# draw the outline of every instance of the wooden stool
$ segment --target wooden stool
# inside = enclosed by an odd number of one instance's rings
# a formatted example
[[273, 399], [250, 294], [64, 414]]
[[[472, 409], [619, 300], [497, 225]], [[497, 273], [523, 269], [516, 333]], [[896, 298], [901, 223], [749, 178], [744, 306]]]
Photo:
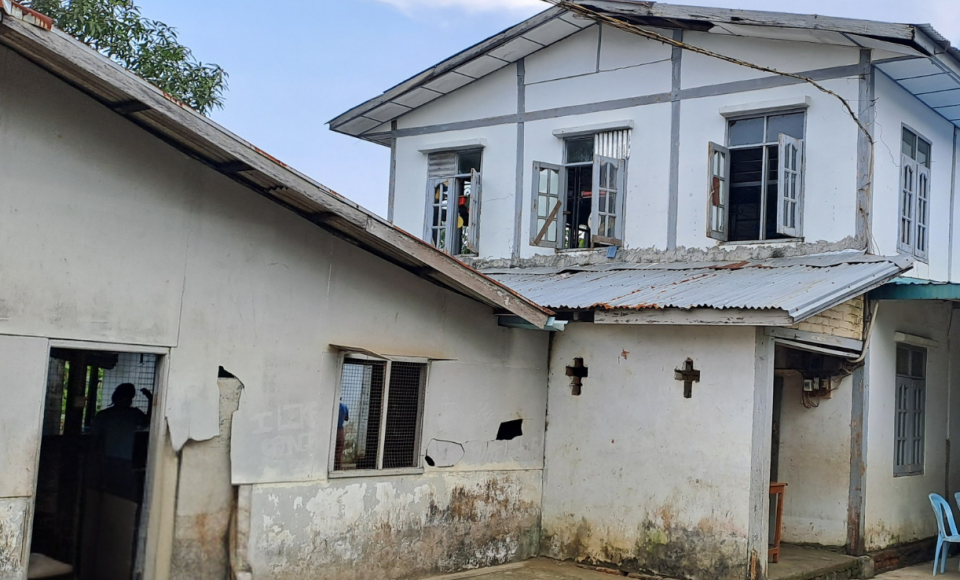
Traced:
[[783, 504], [785, 493], [786, 483], [771, 483], [769, 493], [772, 498], [776, 498], [776, 515], [773, 541], [768, 550], [768, 558], [771, 563], [778, 563], [780, 558], [780, 548], [782, 527]]

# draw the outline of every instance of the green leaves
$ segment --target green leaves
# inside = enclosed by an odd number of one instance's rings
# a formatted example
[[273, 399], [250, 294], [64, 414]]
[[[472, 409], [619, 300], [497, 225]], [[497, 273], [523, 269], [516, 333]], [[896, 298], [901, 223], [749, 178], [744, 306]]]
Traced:
[[223, 107], [228, 75], [219, 65], [205, 64], [197, 60], [189, 49], [179, 43], [176, 29], [158, 21], [144, 18], [132, 0], [32, 0], [23, 4], [52, 18], [55, 26], [77, 38], [153, 84], [165, 92], [203, 114]]

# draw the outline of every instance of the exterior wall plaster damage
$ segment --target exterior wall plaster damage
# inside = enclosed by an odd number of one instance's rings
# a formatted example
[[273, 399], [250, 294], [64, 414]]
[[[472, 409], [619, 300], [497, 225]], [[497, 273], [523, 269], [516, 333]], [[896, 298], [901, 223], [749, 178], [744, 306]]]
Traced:
[[421, 477], [384, 478], [299, 486], [262, 485], [254, 487], [252, 507], [254, 514], [249, 550], [254, 578], [362, 580], [374, 577], [388, 579], [427, 576], [518, 561], [538, 554], [541, 486], [539, 470], [504, 472], [460, 472], [444, 474], [429, 471]]
[[30, 508], [31, 498], [5, 498], [0, 500], [0, 580], [21, 580], [25, 574], [27, 549], [26, 542], [26, 534], [28, 523], [28, 516], [31, 512]]
[[[757, 332], [751, 327], [703, 328], [635, 326], [599, 327], [590, 324], [572, 323], [553, 340], [550, 369], [549, 426], [546, 449], [541, 555], [610, 565], [624, 570], [700, 580], [746, 578], [749, 562], [751, 460]], [[689, 356], [701, 374], [689, 400], [683, 397], [683, 385], [673, 374]], [[570, 379], [562, 370], [578, 356], [589, 369], [579, 397], [571, 394]]]
[[229, 550], [229, 530], [235, 507], [234, 492], [230, 476], [230, 435], [233, 414], [239, 406], [243, 385], [238, 379], [221, 378], [217, 381], [220, 393], [220, 436], [204, 442], [188, 442], [181, 452], [171, 576], [173, 580], [218, 580], [224, 578], [230, 565]]

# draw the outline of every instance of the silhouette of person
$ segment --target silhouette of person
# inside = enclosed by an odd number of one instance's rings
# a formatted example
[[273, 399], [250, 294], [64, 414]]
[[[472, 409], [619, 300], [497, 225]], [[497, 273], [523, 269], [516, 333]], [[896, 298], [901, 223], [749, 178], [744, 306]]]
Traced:
[[139, 503], [138, 485], [133, 463], [135, 436], [137, 432], [149, 426], [152, 407], [152, 393], [146, 389], [141, 389], [141, 393], [148, 399], [149, 405], [147, 414], [132, 406], [136, 391], [135, 384], [123, 383], [116, 388], [112, 395], [112, 405], [100, 411], [94, 418], [91, 429], [95, 450], [100, 460], [100, 469], [99, 488], [103, 491]]

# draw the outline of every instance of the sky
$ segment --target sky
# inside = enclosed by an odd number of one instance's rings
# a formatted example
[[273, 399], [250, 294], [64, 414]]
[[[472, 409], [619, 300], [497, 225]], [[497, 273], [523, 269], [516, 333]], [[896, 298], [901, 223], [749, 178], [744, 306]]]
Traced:
[[[144, 16], [176, 27], [182, 43], [191, 48], [200, 61], [220, 64], [230, 75], [224, 108], [210, 115], [215, 121], [312, 178], [381, 215], [386, 216], [389, 174], [389, 149], [329, 131], [327, 121], [446, 58], [550, 6], [541, 0], [321, 0], [268, 4], [260, 0], [204, 0], [198, 3], [181, 0], [138, 0]], [[960, 0], [700, 0], [685, 0], [693, 5], [808, 13], [906, 23], [930, 23], [955, 45], [960, 44]]]

